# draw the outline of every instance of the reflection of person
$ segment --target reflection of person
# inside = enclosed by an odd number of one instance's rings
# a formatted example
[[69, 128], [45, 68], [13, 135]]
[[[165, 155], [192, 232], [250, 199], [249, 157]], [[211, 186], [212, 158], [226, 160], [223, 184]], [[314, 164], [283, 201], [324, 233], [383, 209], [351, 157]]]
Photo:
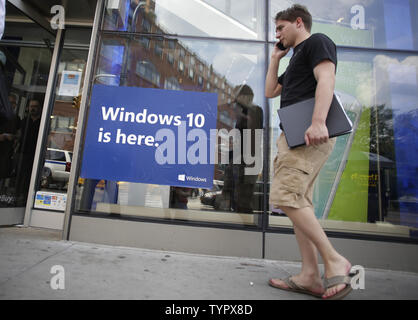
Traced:
[[20, 174], [18, 173], [17, 181], [18, 185], [18, 192], [24, 200], [27, 193], [30, 181], [33, 163], [36, 147], [41, 117], [42, 106], [39, 100], [32, 99], [29, 101], [28, 114], [21, 122], [20, 153], [20, 159], [21, 163], [20, 168]]
[[[337, 61], [336, 46], [328, 37], [322, 34], [310, 34], [312, 18], [305, 6], [295, 5], [289, 9], [279, 12], [276, 16], [276, 38], [288, 49], [280, 50], [276, 45], [273, 50], [266, 79], [265, 95], [269, 98], [281, 95], [281, 107], [285, 107], [296, 102], [315, 97], [315, 105], [311, 125], [307, 130], [305, 136], [306, 145], [289, 150], [283, 132], [277, 142], [279, 151], [274, 161], [274, 174], [270, 194], [270, 201], [274, 207], [280, 207], [292, 221], [302, 256], [302, 273], [284, 280], [271, 279], [269, 284], [277, 288], [290, 290], [300, 287], [309, 294], [325, 298], [342, 298], [351, 291], [349, 272], [352, 264], [335, 250], [315, 217], [312, 201], [313, 185], [322, 166], [326, 161], [334, 146], [336, 139], [329, 139], [328, 132], [325, 121], [332, 99], [335, 82], [335, 74]], [[290, 48], [293, 48], [293, 55], [285, 72], [277, 79], [278, 68], [281, 59], [286, 55]], [[325, 284], [322, 283], [318, 267], [317, 250], [321, 253], [325, 266]]]
[[[6, 85], [5, 72], [4, 68], [6, 63], [6, 57], [4, 53], [0, 49], [0, 125], [6, 122], [8, 122], [13, 115], [12, 112], [11, 107], [7, 100], [8, 90]], [[0, 41], [4, 33], [5, 23], [5, 11], [6, 7], [5, 4], [5, 0], [0, 0]]]
[[16, 134], [20, 124], [20, 120], [16, 113], [17, 106], [16, 102], [16, 96], [13, 94], [9, 94], [9, 102], [12, 109], [14, 113], [11, 119], [7, 122], [0, 126], [0, 179], [3, 178], [10, 177], [12, 173], [13, 166], [13, 162], [11, 160], [13, 156], [14, 147], [16, 140]]
[[5, 22], [5, 11], [6, 7], [5, 2], [7, 1], [3, 0], [0, 0], [0, 40], [2, 37], [4, 32]]
[[[81, 196], [80, 205], [80, 210], [85, 211], [90, 211], [95, 205], [93, 201], [95, 194], [97, 184], [102, 180], [96, 179], [85, 179], [83, 185], [83, 191]], [[117, 203], [119, 191], [118, 185], [116, 181], [105, 180], [105, 184], [103, 197], [102, 201], [106, 203]]]
[[8, 95], [9, 90], [7, 85], [6, 82], [6, 75], [5, 71], [6, 57], [2, 51], [0, 49], [0, 125], [1, 125], [9, 121], [13, 118], [13, 111], [11, 106], [9, 102]]
[[[263, 112], [261, 108], [253, 104], [254, 95], [252, 89], [247, 85], [241, 85], [234, 88], [234, 94], [236, 97], [233, 105], [235, 114], [236, 123], [235, 128], [239, 130], [241, 138], [241, 149], [240, 155], [234, 155], [230, 147], [229, 160], [229, 164], [225, 167], [224, 185], [220, 199], [217, 199], [216, 208], [229, 211], [231, 209], [236, 212], [247, 213], [253, 213], [252, 205], [254, 192], [258, 175], [245, 175], [245, 169], [247, 166], [244, 161], [244, 129], [251, 129], [251, 133], [249, 137], [251, 140], [251, 150], [247, 150], [253, 155], [259, 154], [256, 149], [261, 147], [261, 141], [256, 141], [255, 129], [262, 129], [263, 125]], [[234, 160], [234, 156], [240, 156], [239, 164], [233, 164]]]
[[192, 190], [191, 188], [181, 187], [172, 187], [172, 193], [173, 191], [172, 200], [172, 208], [187, 209], [188, 209], [187, 205], [188, 201], [188, 197], [192, 195]]

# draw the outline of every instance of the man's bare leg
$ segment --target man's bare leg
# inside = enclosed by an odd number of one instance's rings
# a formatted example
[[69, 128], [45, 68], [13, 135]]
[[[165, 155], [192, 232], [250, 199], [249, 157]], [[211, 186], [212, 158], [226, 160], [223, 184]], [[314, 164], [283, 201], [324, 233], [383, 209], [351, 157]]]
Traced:
[[316, 277], [320, 278], [320, 273], [318, 265], [318, 253], [317, 249], [312, 241], [307, 238], [301, 230], [294, 225], [294, 230], [301, 254], [302, 260], [302, 269], [301, 274], [312, 277]]
[[[294, 227], [295, 234], [298, 242], [299, 247], [302, 259], [302, 269], [300, 274], [292, 276], [292, 280], [298, 285], [303, 287], [306, 289], [316, 293], [323, 293], [324, 289], [318, 265], [318, 253], [316, 248], [312, 241], [304, 235], [302, 231], [295, 226]], [[272, 279], [271, 281], [277, 285], [281, 287], [288, 288], [285, 282], [279, 279]]]
[[[297, 209], [289, 207], [281, 207], [281, 208], [291, 220], [295, 228], [295, 232], [297, 232], [300, 237], [299, 231], [309, 240], [311, 241], [318, 250], [322, 257], [325, 267], [325, 278], [328, 278], [339, 275], [346, 275], [351, 267], [350, 262], [338, 253], [333, 247], [322, 228], [317, 219], [312, 208], [308, 207]], [[312, 261], [312, 249], [309, 249], [309, 242], [304, 241], [303, 236], [299, 239], [302, 239], [302, 246], [301, 250], [311, 258], [308, 262], [307, 266], [311, 267]], [[332, 296], [346, 287], [345, 283], [330, 288], [324, 293], [324, 297]]]

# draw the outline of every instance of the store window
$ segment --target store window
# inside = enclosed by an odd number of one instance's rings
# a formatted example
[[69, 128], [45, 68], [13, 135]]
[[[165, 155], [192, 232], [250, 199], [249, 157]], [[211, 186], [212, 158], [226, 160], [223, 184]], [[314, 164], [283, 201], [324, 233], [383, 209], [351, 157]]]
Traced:
[[273, 0], [269, 2], [270, 4], [270, 10], [271, 16], [269, 20], [271, 25], [269, 39], [274, 41], [275, 37], [274, 26], [274, 18], [276, 13], [287, 8], [293, 3], [298, 3], [306, 6], [313, 17], [312, 33], [324, 33], [330, 37], [338, 45], [348, 46], [403, 50], [418, 50], [418, 25], [417, 21], [418, 7], [418, 1], [409, 0], [322, 0], [318, 6], [318, 0], [307, 0], [287, 1]]
[[[223, 38], [233, 38], [255, 40], [264, 40], [264, 1], [247, 0], [244, 6], [242, 1], [237, 0], [219, 1], [206, 0], [208, 1], [185, 0], [181, 1], [161, 0], [153, 1], [107, 1], [104, 25], [104, 30], [149, 32], [151, 24], [165, 33], [198, 36], [205, 36]], [[144, 23], [141, 21], [148, 21], [148, 24]]]
[[[382, 233], [386, 233], [385, 224], [392, 224], [391, 233], [409, 237], [410, 231], [418, 228], [416, 215], [418, 199], [417, 187], [418, 183], [416, 172], [418, 168], [411, 159], [416, 156], [411, 145], [417, 143], [416, 136], [418, 89], [417, 79], [418, 65], [418, 55], [387, 53], [376, 53], [365, 51], [339, 49], [337, 73], [336, 92], [340, 97], [348, 115], [354, 124], [354, 132], [350, 135], [338, 137], [335, 147], [319, 176], [314, 192], [315, 215], [331, 228]], [[270, 155], [271, 165], [277, 152], [276, 141], [281, 132], [276, 111], [280, 106], [280, 98], [276, 98], [272, 100], [271, 137], [271, 151]], [[280, 212], [271, 208], [270, 226], [276, 226], [283, 222]], [[288, 56], [282, 60], [279, 75], [284, 71], [289, 61]], [[339, 221], [337, 225], [332, 221]]]
[[[265, 50], [265, 46], [274, 47], [274, 15], [296, 2], [307, 6], [313, 16], [313, 32], [324, 32], [337, 44], [338, 58], [336, 91], [354, 125], [354, 133], [338, 138], [334, 150], [319, 176], [314, 192], [315, 214], [327, 230], [397, 236], [408, 238], [417, 234], [417, 169], [414, 161], [416, 145], [417, 75], [417, 2], [409, 0], [364, 0], [236, 1], [201, 0], [173, 1], [159, 0], [142, 2], [119, 1], [116, 8], [113, 1], [107, 1], [95, 72], [95, 77], [101, 77], [100, 83], [116, 86], [126, 86], [172, 90], [213, 92], [218, 95], [217, 129], [226, 129], [219, 135], [229, 141], [228, 132], [233, 129], [243, 129], [251, 123], [260, 123], [262, 129], [265, 114], [264, 79], [270, 56]], [[255, 175], [242, 183], [241, 167], [218, 163], [214, 168], [213, 188], [209, 190], [177, 190], [171, 186], [99, 180], [80, 180], [76, 193], [76, 209], [78, 213], [118, 214], [129, 216], [147, 216], [153, 218], [211, 221], [260, 226], [260, 216], [264, 208], [264, 197], [269, 195], [269, 184], [264, 185], [262, 174]], [[267, 180], [271, 181], [273, 160], [277, 152], [276, 141], [280, 133], [277, 110], [280, 106], [280, 98], [268, 100], [270, 145], [259, 143], [263, 156], [269, 158], [270, 167]], [[158, 40], [167, 59], [160, 59], [160, 49], [148, 50], [141, 44], [144, 40], [139, 36], [126, 35], [126, 31], [145, 32], [144, 21], [149, 21], [153, 34], [148, 35], [149, 47], [156, 48]], [[290, 226], [289, 219], [266, 204], [270, 228]], [[219, 156], [229, 156], [230, 146], [223, 141], [219, 145]], [[291, 57], [292, 51], [281, 60], [279, 74], [283, 73]], [[240, 103], [239, 95], [248, 96], [250, 109]], [[187, 57], [194, 57], [198, 69], [193, 68]], [[269, 17], [265, 17], [265, 5], [269, 6]], [[150, 81], [153, 75], [159, 75], [159, 81]], [[181, 204], [175, 203], [176, 197], [184, 199]], [[140, 61], [149, 62], [149, 71]], [[249, 185], [248, 189], [239, 189], [240, 185]], [[184, 210], [161, 210], [180, 207]], [[161, 44], [161, 33], [166, 37]]]
[[[131, 183], [123, 181], [105, 181], [86, 179], [77, 187], [77, 212], [96, 212], [104, 214], [111, 214], [117, 211], [127, 216], [150, 216], [156, 218], [164, 218], [219, 222], [252, 225], [258, 225], [263, 209], [263, 200], [262, 155], [261, 164], [257, 173], [247, 177], [243, 175], [244, 165], [213, 164], [214, 175], [213, 188], [208, 190], [200, 188], [184, 189], [171, 186]], [[217, 128], [224, 129], [227, 134], [233, 129], [241, 130], [253, 126], [262, 131], [263, 127], [264, 92], [263, 88], [264, 78], [264, 45], [219, 41], [195, 40], [176, 38], [177, 48], [184, 48], [186, 55], [198, 57], [199, 63], [204, 64], [219, 79], [224, 79], [224, 89], [218, 89], [218, 114], [229, 114], [229, 118], [218, 119]], [[177, 68], [166, 61], [161, 61], [155, 53], [145, 51], [142, 46], [137, 46], [138, 38], [133, 39], [122, 35], [104, 34], [99, 57], [96, 73], [112, 73], [117, 78], [127, 70], [126, 81], [114, 85], [121, 85], [137, 87], [150, 87], [149, 80], [159, 76], [160, 89], [194, 91], [206, 91], [193, 72], [186, 77], [181, 70], [186, 68], [181, 60]], [[174, 210], [168, 217], [165, 211], [137, 210], [142, 207], [149, 208], [177, 208], [188, 209], [181, 212]], [[241, 105], [235, 100], [228, 105], [224, 99], [229, 89], [240, 96]], [[253, 139], [253, 151], [261, 155], [261, 142], [256, 143]], [[221, 146], [218, 151], [229, 159], [229, 150], [227, 146]], [[166, 40], [163, 50], [172, 55], [176, 49], [171, 48]], [[129, 47], [129, 58], [122, 54]], [[122, 61], [114, 60], [115, 55], [123, 57]], [[136, 70], [136, 77], [132, 75], [132, 70]], [[148, 59], [137, 62], [140, 57]], [[157, 40], [151, 37], [150, 42]]]

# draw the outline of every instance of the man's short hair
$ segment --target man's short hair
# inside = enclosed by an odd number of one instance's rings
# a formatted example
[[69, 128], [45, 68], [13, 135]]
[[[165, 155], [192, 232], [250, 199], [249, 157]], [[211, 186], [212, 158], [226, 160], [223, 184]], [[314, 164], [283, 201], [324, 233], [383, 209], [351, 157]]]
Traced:
[[285, 20], [291, 22], [291, 23], [295, 22], [298, 17], [300, 17], [304, 23], [305, 29], [309, 32], [311, 31], [312, 23], [312, 17], [308, 10], [305, 6], [298, 4], [294, 4], [293, 6], [285, 10], [281, 11], [276, 14], [275, 21], [281, 20]]
[[31, 102], [35, 102], [38, 107], [41, 107], [41, 104], [39, 100], [35, 98], [29, 100], [29, 104], [30, 106]]
[[233, 91], [235, 97], [241, 96], [242, 95], [246, 95], [254, 97], [254, 95], [253, 91], [249, 85], [243, 84], [244, 85], [239, 85], [234, 88]]

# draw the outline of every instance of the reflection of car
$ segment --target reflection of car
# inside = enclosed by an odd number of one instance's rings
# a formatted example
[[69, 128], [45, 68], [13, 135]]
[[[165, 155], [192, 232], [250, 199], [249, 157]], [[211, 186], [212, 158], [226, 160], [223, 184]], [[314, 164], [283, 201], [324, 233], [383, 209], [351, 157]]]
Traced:
[[[224, 181], [214, 180], [214, 185], [212, 189], [206, 191], [200, 198], [202, 204], [207, 205], [213, 206], [216, 210], [220, 210], [220, 206], [223, 199], [222, 192]], [[263, 212], [263, 198], [264, 197], [263, 188], [264, 184], [263, 181], [257, 181], [252, 194], [251, 193], [252, 201], [252, 209], [256, 212]], [[269, 187], [268, 185], [267, 194]]]
[[205, 205], [209, 205], [214, 206], [216, 197], [217, 196], [223, 193], [222, 192], [223, 181], [215, 180], [214, 179], [213, 187], [211, 190], [205, 191], [203, 195], [200, 197], [201, 203]]
[[70, 173], [72, 157], [72, 152], [63, 150], [48, 148], [46, 154], [45, 158], [45, 162], [42, 174], [41, 185], [43, 187], [50, 187], [51, 184], [55, 184], [61, 188], [65, 188], [68, 182]]

